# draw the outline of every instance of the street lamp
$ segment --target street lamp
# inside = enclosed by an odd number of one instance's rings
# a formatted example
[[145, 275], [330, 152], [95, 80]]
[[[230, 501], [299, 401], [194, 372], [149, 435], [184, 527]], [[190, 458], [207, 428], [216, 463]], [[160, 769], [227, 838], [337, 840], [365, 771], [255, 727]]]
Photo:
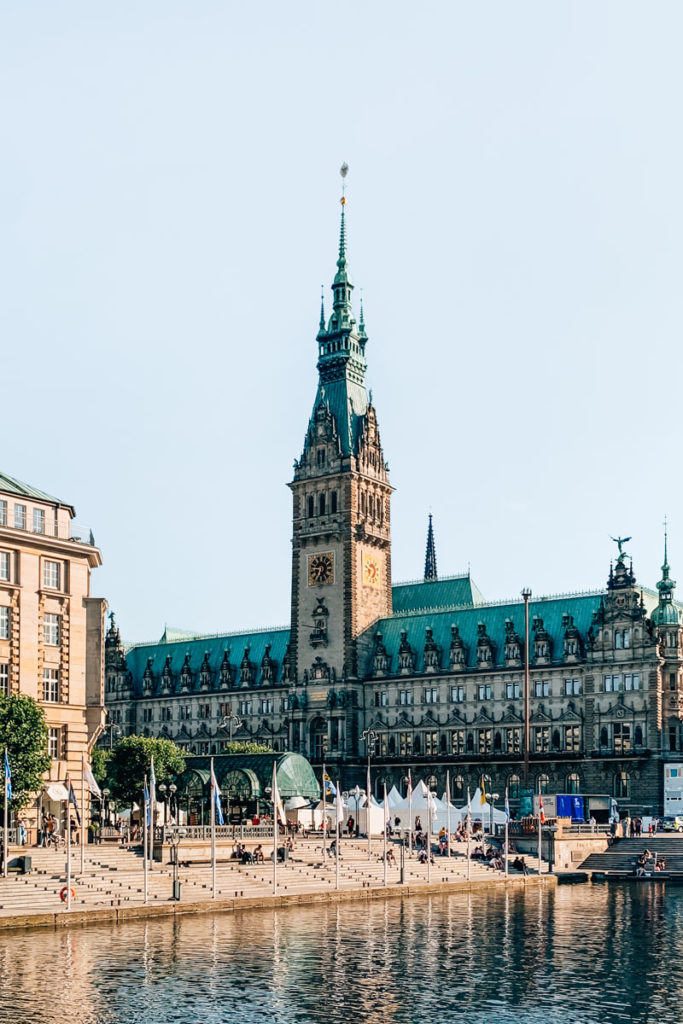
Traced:
[[114, 722], [108, 720], [103, 727], [103, 731], [109, 730], [109, 746], [110, 752], [113, 748], [114, 737], [119, 738], [122, 734], [121, 728]]
[[360, 787], [356, 784], [353, 794], [355, 798], [356, 804], [356, 837], [360, 836], [359, 835], [359, 803], [361, 792]]
[[177, 791], [177, 787], [175, 784], [171, 783], [169, 787], [169, 796], [170, 810], [171, 820], [173, 821], [174, 816], [173, 811], [173, 804], [174, 796]]
[[171, 861], [173, 868], [172, 895], [171, 900], [180, 901], [181, 897], [181, 884], [179, 880], [179, 848], [181, 840], [187, 835], [186, 830], [180, 828], [169, 834], [169, 841], [171, 852]]
[[487, 795], [487, 799], [490, 805], [490, 832], [493, 837], [494, 834], [494, 824], [493, 815], [495, 802], [499, 799], [499, 793], [492, 793]]
[[165, 783], [161, 783], [157, 786], [157, 790], [161, 795], [161, 797], [164, 803], [164, 818], [163, 822], [165, 828], [166, 827], [167, 821], [167, 787]]
[[103, 815], [105, 824], [109, 824], [109, 801], [110, 791], [107, 787], [102, 790], [102, 795], [104, 800]]

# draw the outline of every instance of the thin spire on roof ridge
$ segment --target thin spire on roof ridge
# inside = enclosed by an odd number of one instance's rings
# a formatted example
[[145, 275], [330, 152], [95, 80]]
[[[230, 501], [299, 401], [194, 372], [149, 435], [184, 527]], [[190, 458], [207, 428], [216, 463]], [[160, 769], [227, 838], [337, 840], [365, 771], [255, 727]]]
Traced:
[[431, 511], [429, 517], [426, 552], [424, 579], [425, 582], [438, 580], [436, 555], [432, 517]]

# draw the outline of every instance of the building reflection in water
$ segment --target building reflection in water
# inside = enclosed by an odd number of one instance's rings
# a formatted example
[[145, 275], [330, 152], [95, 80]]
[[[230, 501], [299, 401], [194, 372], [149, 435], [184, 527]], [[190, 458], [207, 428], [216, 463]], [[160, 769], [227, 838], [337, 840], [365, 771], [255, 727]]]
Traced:
[[676, 1024], [681, 1020], [678, 991], [683, 983], [683, 889], [645, 885], [561, 887], [557, 890], [501, 891], [394, 900], [322, 904], [275, 911], [151, 920], [116, 928], [104, 927], [0, 936], [0, 1023], [49, 1024], [68, 1018], [74, 1024], [218, 1024], [230, 1019], [245, 1024], [410, 1024], [417, 1020], [443, 1020], [445, 1014], [512, 1024], [565, 1024], [566, 1020]]

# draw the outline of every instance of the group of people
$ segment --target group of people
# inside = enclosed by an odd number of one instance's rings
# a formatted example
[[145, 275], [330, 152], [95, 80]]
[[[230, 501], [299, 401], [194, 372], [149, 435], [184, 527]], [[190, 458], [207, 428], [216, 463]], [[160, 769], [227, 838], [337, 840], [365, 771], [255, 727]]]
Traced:
[[[610, 834], [613, 840], [622, 837], [639, 838], [643, 833], [643, 823], [642, 818], [637, 816], [633, 817], [627, 815], [619, 821], [616, 817], [611, 819], [610, 824]], [[654, 816], [650, 821], [647, 828], [648, 834], [653, 835], [657, 833], [659, 826], [659, 820]]]
[[635, 863], [635, 874], [639, 877], [644, 877], [648, 876], [653, 872], [661, 872], [666, 870], [666, 859], [652, 853], [649, 849], [645, 849], [639, 856]]
[[[231, 858], [239, 860], [243, 864], [263, 863], [265, 859], [265, 853], [261, 842], [252, 850], [248, 849], [245, 843], [238, 842], [232, 851]], [[287, 836], [284, 842], [284, 849], [290, 853], [294, 851], [294, 844], [291, 836]], [[268, 854], [269, 858], [272, 859], [272, 854]]]

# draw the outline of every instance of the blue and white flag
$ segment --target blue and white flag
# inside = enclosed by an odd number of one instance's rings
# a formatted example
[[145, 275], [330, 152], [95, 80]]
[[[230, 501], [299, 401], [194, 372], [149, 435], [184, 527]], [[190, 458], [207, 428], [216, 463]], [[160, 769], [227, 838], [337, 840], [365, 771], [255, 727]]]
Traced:
[[213, 767], [213, 760], [212, 758], [211, 771], [211, 794], [215, 809], [215, 820], [218, 825], [223, 826], [224, 824], [224, 819], [221, 804], [221, 792], [218, 786]]
[[510, 819], [510, 810], [508, 796], [508, 789], [506, 786], [505, 793], [505, 813], [509, 822]]
[[80, 814], [73, 785], [69, 780], [69, 803], [73, 805], [78, 826], [80, 826], [81, 822]]
[[151, 826], [151, 818], [150, 797], [148, 787], [145, 779], [144, 792], [144, 806], [146, 823], [148, 828]]
[[7, 750], [5, 749], [4, 765], [5, 781], [5, 794], [8, 802], [12, 800], [11, 770]]
[[326, 797], [331, 796], [336, 796], [337, 790], [329, 776], [326, 772], [323, 774], [324, 790], [324, 794]]

